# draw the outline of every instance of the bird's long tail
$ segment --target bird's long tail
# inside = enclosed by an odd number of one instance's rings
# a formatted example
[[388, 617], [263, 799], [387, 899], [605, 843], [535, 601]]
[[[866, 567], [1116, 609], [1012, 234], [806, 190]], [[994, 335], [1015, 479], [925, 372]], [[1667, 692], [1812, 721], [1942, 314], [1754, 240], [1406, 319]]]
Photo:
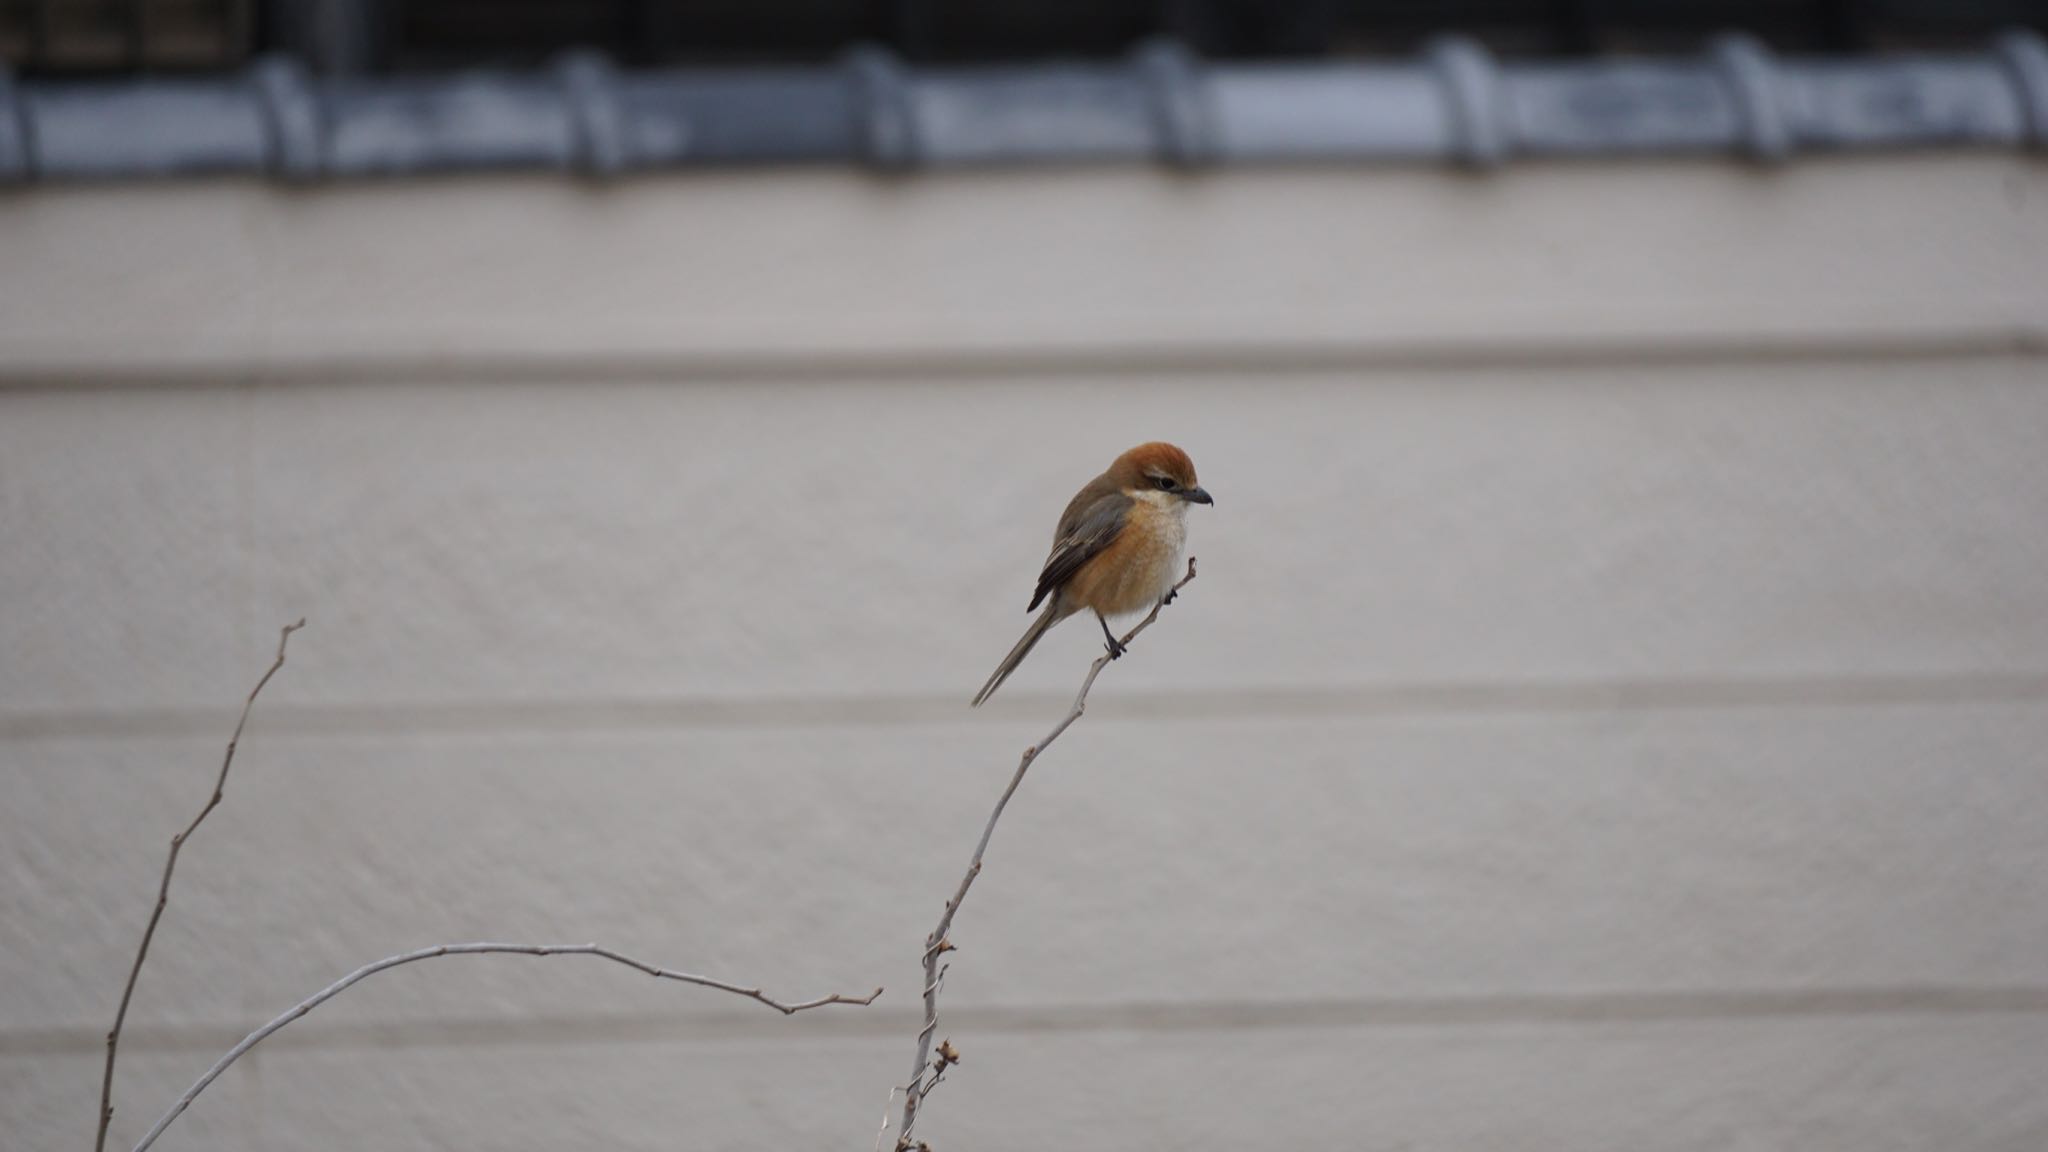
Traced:
[[971, 706], [977, 707], [987, 700], [1021, 663], [1037, 643], [1053, 625], [1063, 618], [1055, 613], [1058, 597], [1054, 597], [1054, 602], [1047, 605], [1000, 664], [973, 700]]

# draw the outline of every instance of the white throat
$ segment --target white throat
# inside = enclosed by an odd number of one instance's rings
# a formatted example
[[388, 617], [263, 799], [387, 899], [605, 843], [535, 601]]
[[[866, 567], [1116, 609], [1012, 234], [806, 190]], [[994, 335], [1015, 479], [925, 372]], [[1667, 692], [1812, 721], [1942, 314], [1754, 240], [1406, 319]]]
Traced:
[[1178, 520], [1184, 520], [1187, 513], [1188, 501], [1176, 494], [1153, 488], [1125, 489], [1125, 495], [1136, 501], [1147, 504], [1171, 514]]

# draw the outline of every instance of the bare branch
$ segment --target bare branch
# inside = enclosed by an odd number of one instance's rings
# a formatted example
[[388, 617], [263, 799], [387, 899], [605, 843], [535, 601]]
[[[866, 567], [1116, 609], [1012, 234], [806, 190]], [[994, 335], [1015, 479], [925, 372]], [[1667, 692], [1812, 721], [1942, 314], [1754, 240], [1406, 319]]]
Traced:
[[204, 820], [223, 801], [224, 789], [237, 747], [256, 699], [268, 682], [284, 666], [289, 635], [305, 626], [305, 619], [301, 619], [281, 629], [275, 660], [251, 689], [227, 746], [215, 786], [205, 805], [184, 829], [171, 839], [157, 898], [128, 977], [114, 1022], [106, 1037], [106, 1052], [95, 1150], [103, 1152], [113, 1113], [111, 1094], [119, 1039], [138, 979], [156, 930], [167, 906], [169, 887], [181, 848]]
[[[443, 944], [385, 958], [357, 969], [304, 1000], [250, 1034], [223, 1056], [172, 1105], [135, 1147], [135, 1152], [146, 1150], [226, 1068], [261, 1041], [367, 977], [408, 963], [442, 956], [471, 954], [562, 955], [593, 955], [637, 970], [653, 977], [707, 987], [745, 997], [786, 1015], [834, 1004], [870, 1005], [883, 991], [880, 987], [863, 998], [837, 994], [794, 1003], [774, 999], [760, 990], [701, 975], [662, 968], [598, 945], [543, 945], [500, 943]], [[306, 625], [303, 619], [282, 628], [276, 658], [250, 691], [228, 745], [211, 797], [183, 831], [172, 837], [157, 899], [129, 975], [112, 1030], [108, 1031], [96, 1152], [103, 1152], [113, 1112], [111, 1092], [118, 1042], [139, 976], [155, 932], [167, 907], [169, 886], [182, 847], [211, 812], [222, 802], [227, 777], [254, 703], [268, 682], [284, 666], [289, 635]]]
[[618, 963], [655, 977], [720, 990], [751, 999], [786, 1015], [834, 1004], [869, 1005], [882, 993], [881, 987], [863, 998], [836, 994], [790, 1004], [768, 996], [757, 988], [746, 987], [705, 976], [658, 967], [599, 945], [539, 945], [504, 943], [442, 944], [388, 957], [357, 969], [304, 1000], [248, 1035], [210, 1068], [173, 1105], [135, 1147], [133, 1152], [144, 1152], [224, 1070], [261, 1041], [367, 977], [409, 963], [448, 955], [507, 954], [536, 956], [591, 955]]
[[[961, 1058], [948, 1042], [935, 1062], [931, 1049], [938, 1022], [937, 1000], [942, 980], [941, 955], [956, 948], [949, 936], [951, 925], [970, 888], [982, 869], [984, 856], [997, 823], [1028, 770], [1042, 752], [1084, 714], [1088, 694], [1098, 676], [1116, 656], [1107, 652], [1093, 661], [1068, 712], [1039, 743], [1028, 747], [989, 817], [960, 884], [925, 943], [924, 1024], [918, 1035], [917, 1053], [911, 1083], [906, 1089], [896, 1149], [913, 1149], [912, 1134], [920, 1104], [946, 1068]], [[1125, 648], [1157, 619], [1162, 608], [1196, 577], [1196, 560], [1190, 555], [1184, 577], [1118, 643]]]

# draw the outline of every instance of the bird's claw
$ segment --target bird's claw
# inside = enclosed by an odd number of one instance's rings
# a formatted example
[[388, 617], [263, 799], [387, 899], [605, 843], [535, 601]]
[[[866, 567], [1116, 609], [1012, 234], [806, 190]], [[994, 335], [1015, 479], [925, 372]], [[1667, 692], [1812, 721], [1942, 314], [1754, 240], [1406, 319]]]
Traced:
[[1120, 658], [1127, 650], [1127, 646], [1112, 637], [1106, 644], [1109, 657], [1113, 660]]
[[1178, 594], [1178, 589], [1169, 589], [1161, 601], [1162, 605], [1172, 605]]

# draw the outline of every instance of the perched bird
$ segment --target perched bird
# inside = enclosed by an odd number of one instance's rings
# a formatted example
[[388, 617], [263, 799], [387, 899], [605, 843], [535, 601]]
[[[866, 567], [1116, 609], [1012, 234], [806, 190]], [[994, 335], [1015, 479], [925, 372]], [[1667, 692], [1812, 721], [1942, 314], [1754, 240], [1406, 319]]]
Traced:
[[971, 702], [976, 707], [988, 699], [1056, 623], [1084, 609], [1092, 610], [1100, 621], [1112, 659], [1121, 655], [1124, 648], [1110, 630], [1107, 617], [1148, 610], [1168, 597], [1180, 572], [1188, 504], [1213, 504], [1211, 496], [1198, 485], [1194, 464], [1184, 450], [1165, 442], [1150, 442], [1128, 450], [1078, 492], [1064, 511], [1027, 611], [1045, 607]]

